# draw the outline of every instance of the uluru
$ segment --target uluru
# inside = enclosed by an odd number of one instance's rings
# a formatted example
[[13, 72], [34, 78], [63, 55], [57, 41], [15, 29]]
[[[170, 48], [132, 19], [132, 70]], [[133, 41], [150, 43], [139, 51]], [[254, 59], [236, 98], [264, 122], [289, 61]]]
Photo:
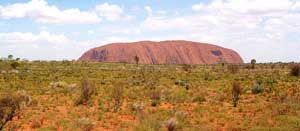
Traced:
[[116, 62], [135, 63], [135, 56], [139, 56], [139, 63], [144, 64], [210, 64], [227, 63], [236, 64], [243, 63], [243, 61], [239, 54], [236, 51], [226, 48], [211, 44], [180, 40], [176, 40], [172, 41], [162, 41], [158, 42], [150, 41], [145, 41], [126, 43], [113, 43], [91, 49], [84, 53], [78, 60], [81, 61], [86, 61], [109, 62]]

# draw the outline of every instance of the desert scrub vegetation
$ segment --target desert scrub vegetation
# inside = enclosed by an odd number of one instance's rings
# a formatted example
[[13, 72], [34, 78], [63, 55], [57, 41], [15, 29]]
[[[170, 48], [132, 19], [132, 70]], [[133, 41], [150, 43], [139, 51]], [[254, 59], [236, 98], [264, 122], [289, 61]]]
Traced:
[[[4, 130], [11, 130], [15, 129], [24, 130], [140, 130], [157, 130], [262, 130], [279, 130], [298, 131], [300, 119], [299, 111], [300, 89], [299, 77], [292, 74], [292, 66], [298, 63], [255, 63], [255, 69], [251, 69], [251, 64], [233, 65], [229, 64], [201, 65], [178, 65], [174, 64], [158, 65], [151, 65], [119, 63], [82, 62], [72, 61], [31, 61], [17, 60], [13, 58], [0, 60], [0, 70], [1, 124]], [[19, 64], [15, 69], [10, 65], [16, 60]], [[9, 115], [13, 108], [15, 110], [14, 115]], [[240, 84], [233, 84], [236, 80]], [[237, 107], [232, 106], [236, 103]]]
[[112, 110], [115, 112], [119, 111], [123, 103], [124, 99], [123, 96], [124, 98], [124, 84], [122, 83], [116, 83], [115, 85], [111, 86], [111, 90], [110, 94], [112, 101], [111, 100], [112, 104]]
[[296, 65], [292, 65], [291, 68], [290, 74], [293, 76], [299, 76], [300, 72], [300, 65], [298, 64], [294, 64]]
[[26, 93], [22, 92], [13, 93], [12, 91], [8, 91], [5, 93], [1, 93], [0, 100], [0, 130], [2, 130], [5, 125], [10, 121], [18, 114], [21, 109], [30, 104], [31, 100], [30, 96], [26, 95]]
[[80, 97], [75, 101], [75, 105], [86, 104], [88, 104], [89, 100], [90, 102], [92, 97], [94, 94], [95, 96], [96, 90], [94, 83], [89, 80], [87, 76], [84, 76], [82, 80], [81, 79], [81, 84]]
[[77, 120], [76, 123], [75, 127], [78, 127], [76, 128], [81, 130], [79, 131], [92, 131], [94, 129], [95, 125], [94, 121], [93, 123], [89, 118], [81, 118]]
[[232, 96], [233, 106], [236, 107], [237, 107], [238, 102], [240, 98], [241, 92], [242, 94], [242, 89], [239, 82], [235, 81], [234, 81], [232, 85]]
[[256, 60], [254, 59], [252, 59], [251, 62], [251, 68], [254, 69], [255, 69]]
[[251, 90], [253, 94], [258, 94], [263, 92], [264, 90], [264, 88], [262, 84], [262, 81], [259, 81], [255, 82], [255, 83], [252, 88], [252, 90]]
[[239, 65], [231, 64], [229, 65], [227, 65], [227, 69], [230, 73], [234, 74], [238, 73], [240, 68]]

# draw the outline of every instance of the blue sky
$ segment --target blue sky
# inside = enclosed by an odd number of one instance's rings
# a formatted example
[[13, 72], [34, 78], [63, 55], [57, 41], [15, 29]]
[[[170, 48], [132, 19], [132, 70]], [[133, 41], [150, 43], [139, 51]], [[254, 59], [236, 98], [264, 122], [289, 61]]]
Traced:
[[260, 62], [274, 62], [281, 61], [288, 62], [293, 61], [300, 62], [300, 0], [193, 0], [185, 1], [163, 0], [132, 0], [128, 1], [120, 0], [64, 0], [0, 0], [0, 57], [5, 57], [10, 54], [14, 56], [31, 60], [51, 60], [76, 59], [89, 48], [95, 47], [114, 42], [128, 42], [144, 40], [162, 41], [163, 40], [188, 40], [215, 44], [236, 50], [243, 58], [247, 62], [253, 58]]

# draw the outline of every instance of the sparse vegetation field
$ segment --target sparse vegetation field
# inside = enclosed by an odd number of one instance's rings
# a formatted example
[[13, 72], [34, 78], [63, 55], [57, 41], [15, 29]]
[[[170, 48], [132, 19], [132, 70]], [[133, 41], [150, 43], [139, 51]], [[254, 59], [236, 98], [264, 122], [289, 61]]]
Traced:
[[300, 81], [298, 66], [294, 64], [275, 63], [271, 64], [260, 64], [252, 62], [252, 64], [232, 65], [227, 64], [207, 65], [151, 65], [116, 63], [79, 62], [71, 61], [49, 62], [37, 61], [33, 62], [10, 60], [1, 60], [0, 65], [0, 129], [11, 131], [30, 131], [34, 130], [41, 131], [76, 131], [109, 130], [156, 131], [160, 130], [165, 131], [183, 130], [188, 131], [263, 131], [267, 130], [286, 131], [298, 131], [300, 127]]

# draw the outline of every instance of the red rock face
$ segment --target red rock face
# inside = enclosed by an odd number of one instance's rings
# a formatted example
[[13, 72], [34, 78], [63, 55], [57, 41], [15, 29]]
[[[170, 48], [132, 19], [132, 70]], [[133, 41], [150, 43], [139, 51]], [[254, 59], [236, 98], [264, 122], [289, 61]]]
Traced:
[[164, 41], [160, 42], [144, 41], [139, 42], [127, 43], [116, 43], [110, 44], [92, 49], [84, 53], [79, 59], [79, 61], [88, 61], [111, 62], [118, 62], [135, 63], [134, 58], [137, 55], [139, 58], [139, 63], [144, 64], [206, 64], [229, 63], [243, 63], [242, 59], [237, 52], [233, 51], [233, 50], [214, 45], [202, 43], [193, 42], [189, 41]]

